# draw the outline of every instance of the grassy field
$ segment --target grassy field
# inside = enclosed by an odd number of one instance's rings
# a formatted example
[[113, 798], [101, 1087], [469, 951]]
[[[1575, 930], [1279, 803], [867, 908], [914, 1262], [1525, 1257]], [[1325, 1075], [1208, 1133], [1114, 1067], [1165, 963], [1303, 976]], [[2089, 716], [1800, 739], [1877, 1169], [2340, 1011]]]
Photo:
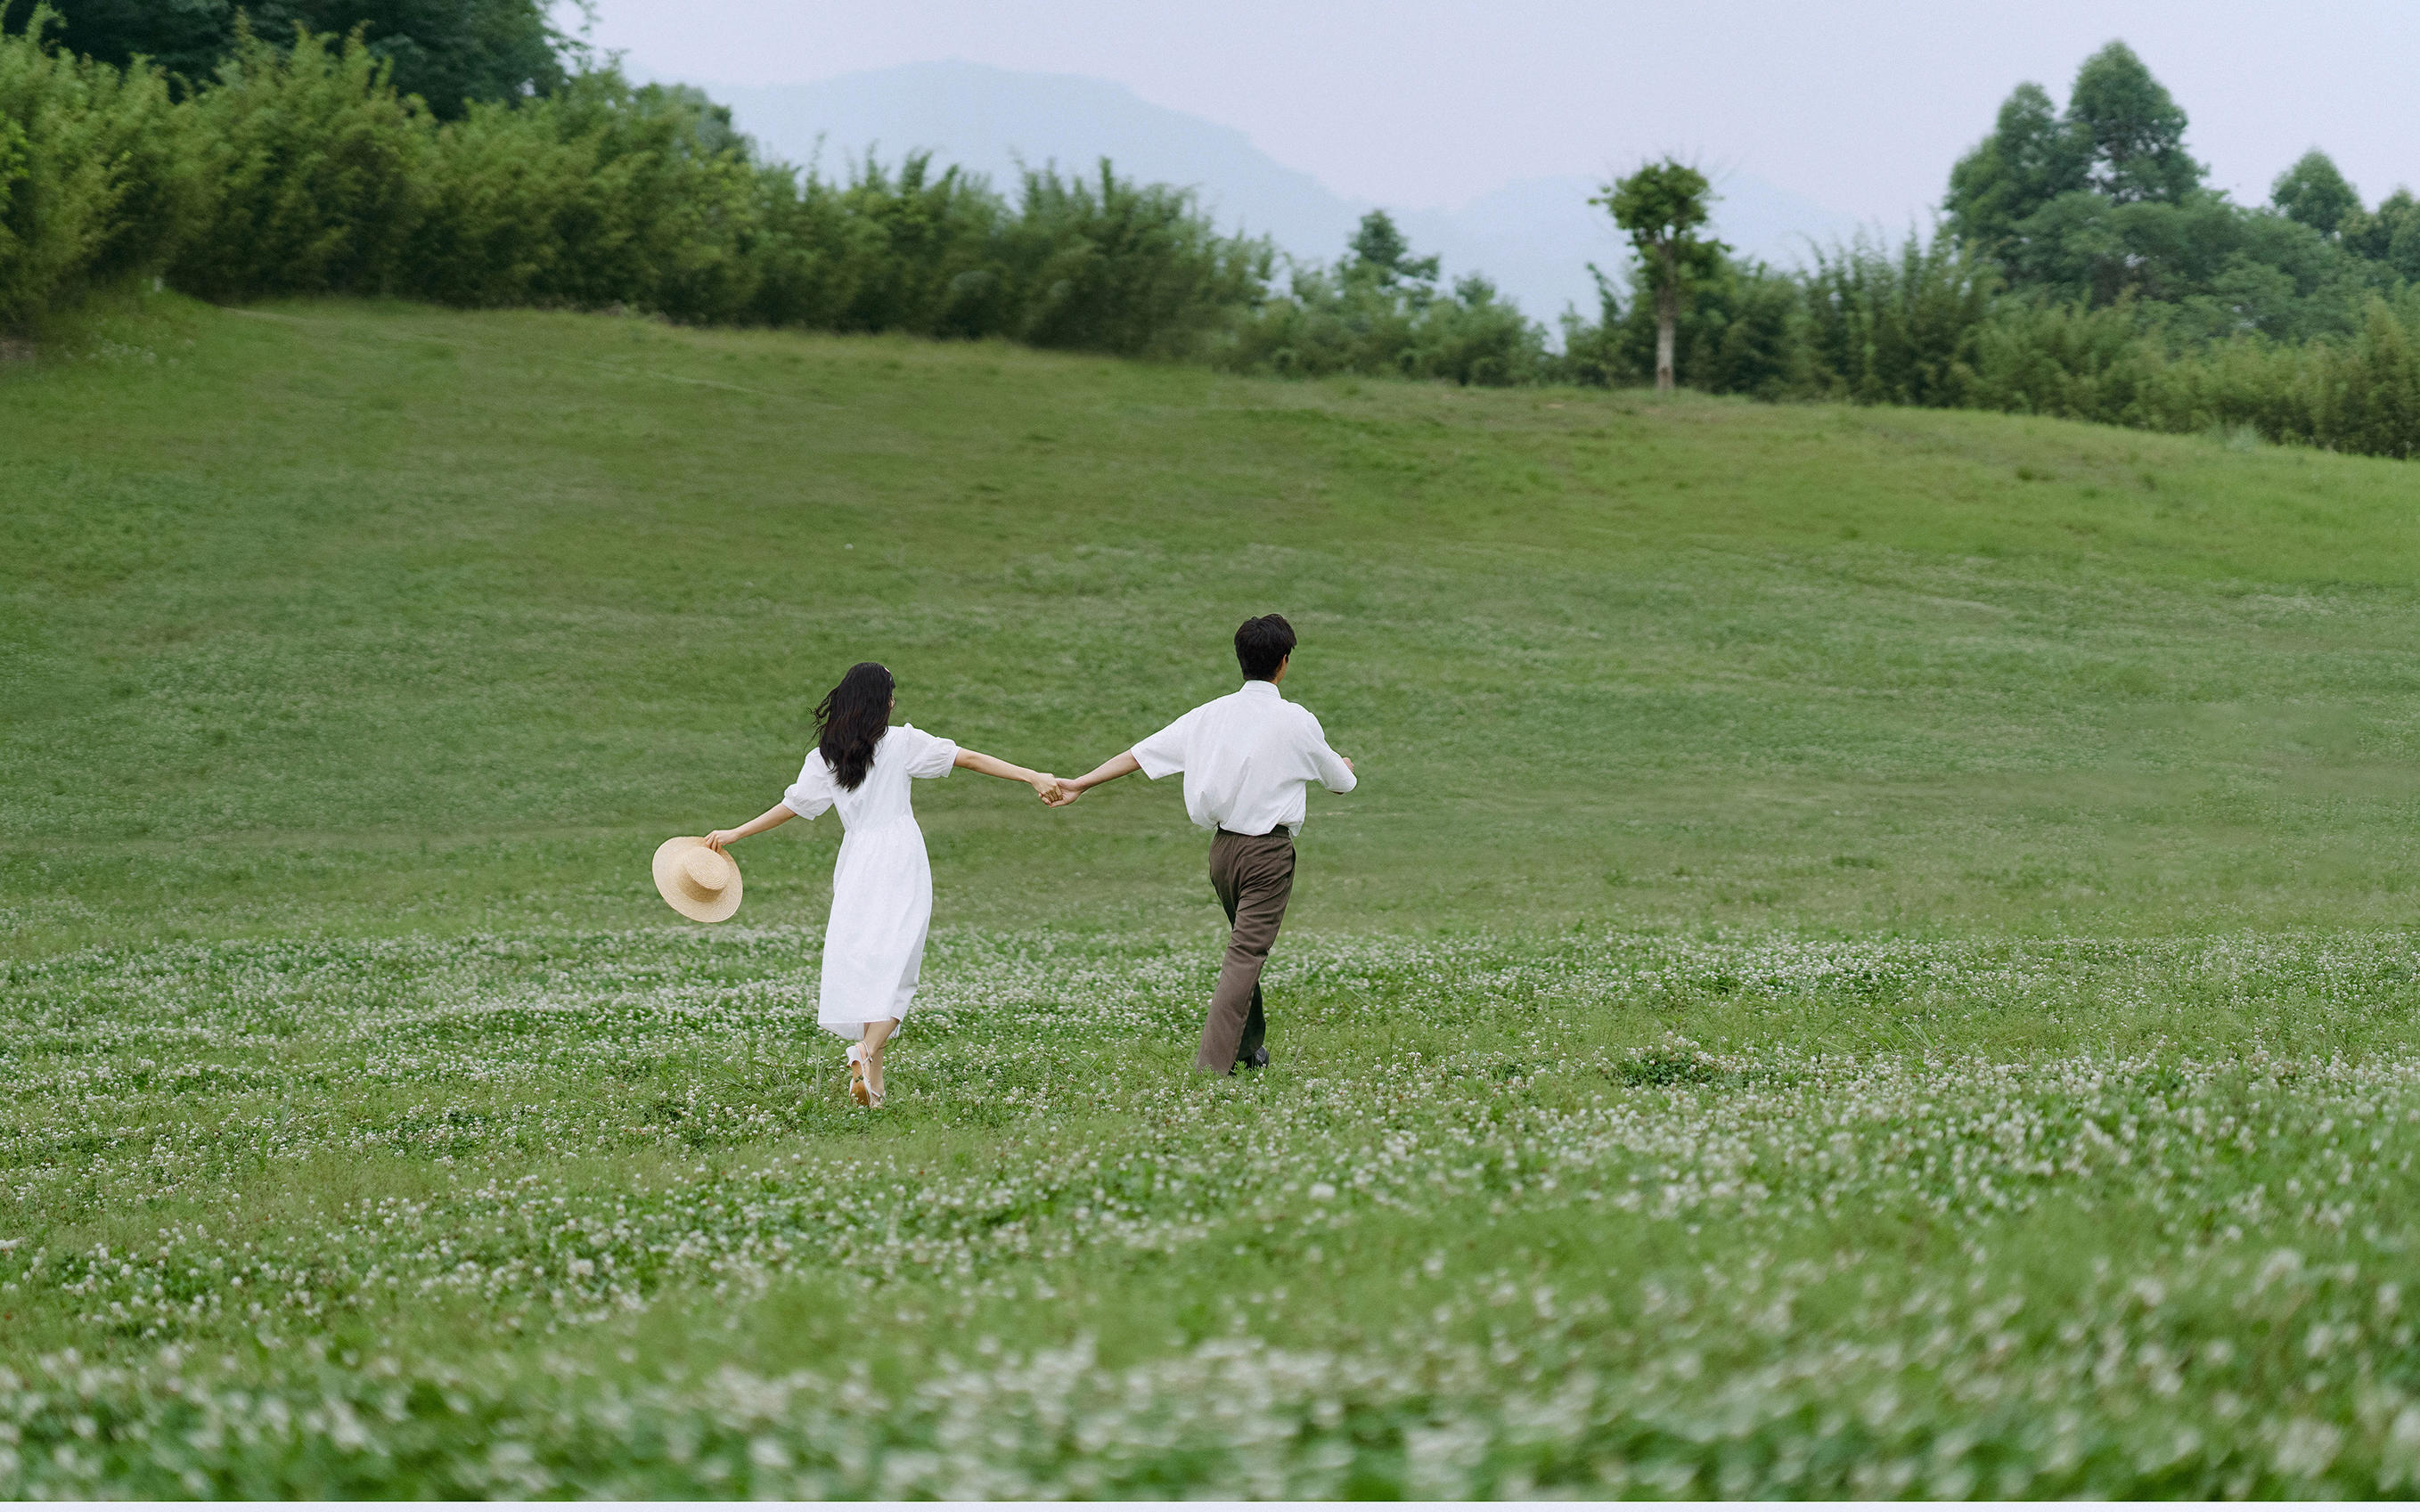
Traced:
[[[2408, 466], [1997, 417], [1374, 384], [1291, 385], [993, 348], [681, 331], [643, 320], [319, 303], [222, 313], [163, 297], [116, 311], [48, 357], [0, 376], [0, 1494], [2338, 1494], [2420, 1488], [2419, 1233], [2420, 952], [2412, 946], [2420, 515]], [[675, 928], [646, 879], [655, 842], [758, 812], [797, 769], [812, 702], [852, 659], [890, 662], [907, 719], [1010, 759], [1077, 772], [1231, 684], [1233, 623], [1275, 608], [1304, 634], [1288, 688], [1364, 768], [1358, 793], [1314, 800], [1295, 911], [1273, 973], [1273, 1068], [1215, 1088], [1186, 1080], [1218, 923], [1173, 784], [1120, 783], [1062, 814], [964, 775], [919, 793], [940, 894], [926, 1006], [892, 1060], [892, 1106], [849, 1110], [811, 1000], [834, 824], [796, 825], [742, 847], [750, 902], [732, 926]]]

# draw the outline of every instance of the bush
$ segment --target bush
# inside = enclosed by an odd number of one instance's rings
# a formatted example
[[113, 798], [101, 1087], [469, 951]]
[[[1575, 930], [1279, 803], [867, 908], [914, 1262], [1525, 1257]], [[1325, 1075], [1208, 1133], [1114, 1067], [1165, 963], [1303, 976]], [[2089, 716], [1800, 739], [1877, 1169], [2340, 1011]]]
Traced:
[[[1700, 294], [1695, 310], [1697, 327], [1682, 374], [1688, 382], [1713, 393], [1741, 394], [1772, 402], [1807, 394], [1814, 381], [1805, 301], [1795, 280], [1758, 264], [1728, 266], [1714, 287]], [[1652, 352], [1652, 326], [1635, 307], [1633, 323]]]
[[122, 71], [46, 48], [39, 40], [54, 18], [46, 8], [36, 9], [23, 33], [0, 36], [0, 329], [27, 329], [49, 311], [73, 303], [96, 286], [155, 270], [188, 233], [197, 207], [197, 184], [163, 80], [153, 70]]
[[1816, 268], [1806, 276], [1810, 362], [1817, 389], [1828, 395], [1863, 403], [1955, 406], [1965, 402], [1975, 379], [1974, 363], [1984, 323], [1992, 312], [1995, 277], [1946, 238], [1936, 237], [1928, 245], [1911, 232], [1895, 258], [1865, 239], [1819, 255]]
[[752, 304], [764, 271], [757, 256], [765, 220], [758, 174], [743, 140], [729, 131], [727, 118], [694, 90], [630, 85], [615, 72], [585, 74], [559, 95], [514, 109], [504, 117], [565, 176], [544, 189], [553, 213], [543, 221], [556, 245], [546, 274], [532, 285], [534, 301], [585, 309], [622, 304], [700, 324], [742, 320]]
[[1473, 273], [1456, 281], [1450, 300], [1436, 301], [1428, 307], [1420, 334], [1422, 348], [1412, 367], [1418, 376], [1470, 386], [1501, 386], [1538, 381], [1546, 366], [1543, 331], [1514, 305], [1501, 299], [1492, 282]]
[[2096, 310], [2078, 305], [2010, 301], [1978, 328], [1963, 399], [1976, 408], [2120, 424], [2150, 424], [2145, 406], [2164, 367], [2154, 344], [2148, 340], [2132, 301]]
[[1054, 170], [1025, 173], [1018, 216], [1005, 228], [1006, 259], [1025, 292], [1014, 334], [1035, 346], [1173, 358], [1202, 355], [1234, 314], [1259, 301], [1274, 254], [1262, 242], [1219, 237], [1186, 191], [1118, 180], [1105, 159], [1094, 182], [1061, 177]]
[[847, 332], [904, 331], [925, 336], [971, 338], [1003, 332], [1013, 319], [1019, 291], [1011, 285], [1000, 237], [1006, 208], [983, 181], [952, 168], [934, 174], [927, 155], [914, 154], [893, 177], [869, 159], [846, 185], [831, 191], [809, 177], [801, 197], [819, 213], [807, 219], [804, 250], [821, 272], [822, 316], [802, 322]]
[[[1552, 376], [1559, 381], [1586, 387], [1608, 387], [1637, 384], [1652, 378], [1652, 365], [1642, 371], [1633, 348], [1625, 340], [1622, 301], [1611, 280], [1593, 263], [1588, 264], [1599, 297], [1599, 319], [1592, 324], [1568, 307], [1559, 317], [1564, 351], [1551, 363]], [[1680, 350], [1686, 350], [1687, 327], [1685, 312], [1679, 335]], [[1653, 336], [1649, 336], [1651, 363]]]
[[1222, 361], [1240, 371], [1307, 377], [1346, 373], [1496, 385], [1536, 381], [1551, 373], [1543, 330], [1505, 301], [1484, 277], [1464, 277], [1446, 294], [1437, 290], [1438, 259], [1413, 257], [1389, 217], [1376, 210], [1366, 217], [1346, 256], [1331, 267], [1296, 265], [1285, 294], [1270, 299], [1242, 325]]
[[[1676, 320], [1674, 362], [1681, 382], [1710, 393], [1743, 394], [1769, 401], [1807, 397], [1811, 391], [1803, 290], [1794, 277], [1763, 265], [1723, 259], [1710, 275], [1694, 280]], [[1625, 302], [1607, 277], [1591, 264], [1599, 292], [1600, 316], [1594, 325], [1569, 312], [1562, 318], [1565, 352], [1548, 365], [1555, 378], [1586, 386], [1642, 384], [1652, 380], [1657, 325], [1653, 298], [1641, 270], [1633, 268], [1631, 296]]]
[[2420, 361], [2411, 330], [2382, 300], [2370, 302], [2361, 336], [2345, 350], [2329, 352], [2322, 363], [2311, 439], [2340, 451], [2405, 458], [2420, 454]]
[[203, 223], [177, 252], [169, 275], [184, 291], [210, 299], [386, 288], [396, 272], [426, 200], [425, 170], [433, 123], [415, 102], [398, 98], [358, 36], [337, 48], [305, 32], [285, 52], [245, 33], [214, 84], [181, 108], [207, 195]]
[[566, 139], [554, 121], [540, 121], [540, 106], [522, 111], [493, 105], [472, 106], [462, 121], [435, 134], [427, 162], [428, 179], [421, 214], [405, 256], [411, 293], [439, 302], [475, 308], [568, 301], [564, 292], [577, 277], [566, 265], [579, 253], [572, 244], [577, 228], [611, 219], [598, 204], [596, 140]]

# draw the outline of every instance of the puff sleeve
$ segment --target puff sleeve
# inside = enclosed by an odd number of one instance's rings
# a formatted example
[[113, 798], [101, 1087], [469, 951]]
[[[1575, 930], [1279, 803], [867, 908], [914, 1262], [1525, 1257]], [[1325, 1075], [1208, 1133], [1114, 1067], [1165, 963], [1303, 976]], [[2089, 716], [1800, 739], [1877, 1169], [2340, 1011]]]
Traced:
[[907, 747], [905, 766], [909, 777], [915, 779], [937, 779], [946, 777], [954, 768], [959, 748], [954, 741], [927, 733], [907, 724], [891, 732], [888, 738], [900, 739]]
[[782, 803], [799, 817], [812, 820], [831, 808], [835, 800], [836, 791], [830, 767], [818, 750], [811, 750], [802, 765], [799, 778], [784, 793]]

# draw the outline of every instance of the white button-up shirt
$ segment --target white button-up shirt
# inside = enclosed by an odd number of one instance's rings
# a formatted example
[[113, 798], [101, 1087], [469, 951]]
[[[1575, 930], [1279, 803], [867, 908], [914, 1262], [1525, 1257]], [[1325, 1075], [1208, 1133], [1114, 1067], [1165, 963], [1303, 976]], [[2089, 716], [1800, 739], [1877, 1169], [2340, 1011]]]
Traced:
[[1310, 712], [1284, 700], [1274, 683], [1253, 679], [1235, 692], [1197, 707], [1130, 749], [1143, 774], [1153, 779], [1182, 772], [1187, 814], [1197, 826], [1263, 836], [1282, 824], [1298, 832], [1306, 815], [1306, 785], [1314, 779], [1334, 793], [1351, 792], [1357, 778], [1326, 741], [1320, 722]]

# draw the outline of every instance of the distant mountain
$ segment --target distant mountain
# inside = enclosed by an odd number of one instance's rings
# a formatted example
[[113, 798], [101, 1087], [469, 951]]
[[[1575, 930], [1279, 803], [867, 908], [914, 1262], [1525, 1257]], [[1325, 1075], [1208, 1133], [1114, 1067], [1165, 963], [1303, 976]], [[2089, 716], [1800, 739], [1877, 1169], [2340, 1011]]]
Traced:
[[[1019, 162], [1087, 173], [1107, 156], [1123, 176], [1190, 186], [1226, 226], [1265, 236], [1297, 259], [1332, 261], [1372, 203], [1343, 197], [1257, 148], [1243, 131], [1145, 102], [1124, 85], [1089, 77], [1029, 73], [955, 61], [914, 64], [792, 86], [705, 86], [769, 153], [836, 175], [871, 149], [888, 163], [920, 147], [1013, 190]], [[1441, 255], [1449, 276], [1481, 271], [1533, 316], [1550, 323], [1568, 303], [1592, 315], [1596, 300], [1587, 263], [1616, 271], [1626, 254], [1607, 217], [1586, 202], [1596, 181], [1572, 176], [1518, 180], [1455, 209], [1389, 207], [1419, 253]], [[1718, 233], [1745, 253], [1778, 263], [1801, 262], [1808, 238], [1825, 241], [1854, 232], [1854, 223], [1749, 175], [1733, 173], [1719, 178]]]
[[830, 176], [872, 149], [891, 163], [911, 149], [930, 149], [938, 159], [989, 176], [1000, 188], [1013, 191], [1019, 162], [1087, 173], [1106, 155], [1124, 176], [1194, 186], [1222, 220], [1271, 237], [1293, 251], [1341, 245], [1358, 214], [1310, 176], [1282, 166], [1254, 146], [1243, 131], [1149, 104], [1124, 85], [1087, 77], [1017, 72], [954, 61], [915, 64], [802, 85], [762, 87], [706, 85], [715, 100], [732, 106], [737, 125], [775, 154], [801, 163], [815, 158]]

